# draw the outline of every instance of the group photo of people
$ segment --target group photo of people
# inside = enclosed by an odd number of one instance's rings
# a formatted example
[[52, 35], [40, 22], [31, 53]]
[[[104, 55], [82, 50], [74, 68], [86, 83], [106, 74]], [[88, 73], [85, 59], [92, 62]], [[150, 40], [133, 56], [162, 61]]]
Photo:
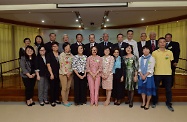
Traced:
[[[124, 35], [120, 33], [116, 35], [116, 43], [109, 42], [109, 34], [105, 33], [103, 35], [102, 41], [99, 43], [96, 42], [95, 34], [88, 35], [89, 43], [83, 45], [83, 35], [79, 33], [75, 35], [76, 39], [75, 43], [70, 44], [69, 37], [66, 33], [62, 37], [63, 42], [61, 43], [57, 42], [55, 33], [49, 33], [49, 42], [45, 43], [41, 35], [36, 35], [35, 40], [31, 40], [28, 38], [22, 39], [25, 46], [20, 48], [19, 53], [21, 73], [22, 80], [25, 87], [25, 101], [27, 106], [32, 106], [36, 104], [33, 100], [34, 92], [34, 88], [37, 81], [38, 91], [38, 97], [39, 105], [44, 106], [49, 103], [53, 107], [61, 104], [67, 107], [74, 105], [79, 106], [88, 104], [87, 98], [87, 93], [89, 90], [89, 98], [90, 96], [89, 105], [92, 106], [99, 106], [99, 91], [101, 88], [105, 90], [106, 94], [106, 98], [102, 105], [107, 106], [113, 104], [117, 106], [123, 104], [127, 104], [129, 108], [133, 108], [134, 98], [136, 92], [142, 97], [142, 103], [140, 103], [140, 108], [148, 111], [150, 107], [154, 108], [158, 105], [159, 99], [158, 89], [161, 87], [165, 88], [165, 94], [166, 98], [165, 105], [170, 111], [174, 111], [172, 104], [172, 88], [175, 82], [175, 72], [177, 64], [179, 60], [180, 52], [180, 47], [179, 43], [172, 40], [172, 33], [166, 33], [164, 37], [160, 37], [156, 40], [156, 33], [154, 32], [140, 34], [140, 41], [138, 42], [133, 39], [134, 30], [128, 30], [126, 33], [126, 40]], [[74, 92], [74, 103], [69, 100], [69, 94], [72, 89]], [[30, 45], [34, 42], [34, 46]]]

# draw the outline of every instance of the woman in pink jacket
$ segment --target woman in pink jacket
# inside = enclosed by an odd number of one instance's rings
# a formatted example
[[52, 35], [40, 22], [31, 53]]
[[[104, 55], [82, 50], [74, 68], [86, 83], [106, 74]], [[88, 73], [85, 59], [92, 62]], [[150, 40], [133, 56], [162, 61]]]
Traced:
[[91, 105], [92, 107], [95, 103], [95, 105], [98, 106], [98, 102], [99, 90], [101, 75], [102, 67], [102, 59], [101, 57], [97, 55], [98, 50], [96, 46], [92, 46], [94, 47], [91, 47], [91, 53], [92, 55], [88, 57], [87, 61], [87, 65], [86, 67], [88, 75], [87, 74], [88, 81], [90, 92], [90, 99]]

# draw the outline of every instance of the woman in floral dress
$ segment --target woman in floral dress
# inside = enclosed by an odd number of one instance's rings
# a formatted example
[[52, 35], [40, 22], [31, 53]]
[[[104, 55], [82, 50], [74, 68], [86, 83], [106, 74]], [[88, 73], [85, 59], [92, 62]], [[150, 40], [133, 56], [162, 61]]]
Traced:
[[125, 88], [128, 92], [128, 101], [125, 103], [130, 105], [129, 106], [131, 109], [133, 106], [133, 100], [134, 94], [134, 90], [137, 89], [137, 85], [138, 77], [137, 78], [139, 65], [138, 58], [134, 55], [133, 54], [133, 49], [132, 45], [128, 45], [125, 49], [126, 55], [122, 58], [124, 59], [125, 71], [125, 77], [126, 75], [125, 82]]

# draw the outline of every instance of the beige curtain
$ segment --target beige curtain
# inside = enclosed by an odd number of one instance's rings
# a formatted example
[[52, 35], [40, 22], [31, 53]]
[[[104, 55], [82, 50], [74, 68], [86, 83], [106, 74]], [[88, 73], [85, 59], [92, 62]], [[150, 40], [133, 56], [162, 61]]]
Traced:
[[[1, 23], [0, 24], [0, 62], [2, 62], [13, 59], [14, 55], [13, 57], [13, 51], [12, 38], [13, 40], [12, 35], [12, 25]], [[5, 63], [7, 64], [3, 64], [2, 67], [3, 68], [3, 72], [9, 70], [13, 67], [13, 63]]]
[[[146, 32], [148, 33], [153, 30], [154, 32], [154, 28], [158, 36], [157, 35], [157, 39], [159, 37], [165, 36], [165, 34], [170, 33], [173, 35], [173, 41], [175, 41], [179, 42], [181, 51], [180, 56], [182, 58], [187, 59], [187, 53], [186, 49], [187, 45], [187, 20], [183, 20], [181, 21], [172, 22], [168, 23], [162, 24], [157, 25], [149, 26], [146, 28]], [[180, 60], [178, 66], [179, 67], [186, 69], [187, 69], [187, 62], [182, 60]]]
[[[30, 38], [31, 40], [31, 44], [33, 47], [34, 43], [35, 36], [39, 34], [39, 32], [38, 28], [24, 26], [14, 25], [2, 23], [0, 23], [0, 62], [11, 60], [19, 57], [19, 48], [23, 46], [24, 46], [23, 40], [25, 39], [23, 38]], [[6, 71], [10, 70], [19, 66], [19, 62], [17, 60], [16, 62], [12, 62], [4, 64], [3, 67], [3, 72]]]

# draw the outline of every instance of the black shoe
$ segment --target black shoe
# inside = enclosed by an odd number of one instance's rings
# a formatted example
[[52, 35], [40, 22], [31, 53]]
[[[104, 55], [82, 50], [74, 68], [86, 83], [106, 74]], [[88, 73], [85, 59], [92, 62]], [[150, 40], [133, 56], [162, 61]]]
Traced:
[[145, 108], [146, 105], [142, 106], [142, 105], [139, 107], [144, 108]]
[[44, 103], [42, 102], [41, 101], [40, 106], [44, 106]]
[[144, 110], [148, 110], [150, 108], [148, 107], [149, 108], [144, 107]]
[[168, 109], [173, 112], [174, 112], [174, 107], [173, 109], [172, 105], [167, 105]]
[[32, 104], [27, 104], [27, 106], [32, 106]]
[[81, 105], [79, 103], [75, 103], [75, 106]]
[[30, 103], [33, 105], [35, 105], [35, 102]]
[[55, 101], [56, 104], [61, 104], [61, 102], [59, 101]]
[[49, 101], [42, 101], [46, 104], [49, 104]]
[[54, 107], [57, 105], [53, 102], [52, 104], [51, 102], [51, 106]]
[[133, 103], [129, 103], [129, 107], [132, 108], [133, 107]]

